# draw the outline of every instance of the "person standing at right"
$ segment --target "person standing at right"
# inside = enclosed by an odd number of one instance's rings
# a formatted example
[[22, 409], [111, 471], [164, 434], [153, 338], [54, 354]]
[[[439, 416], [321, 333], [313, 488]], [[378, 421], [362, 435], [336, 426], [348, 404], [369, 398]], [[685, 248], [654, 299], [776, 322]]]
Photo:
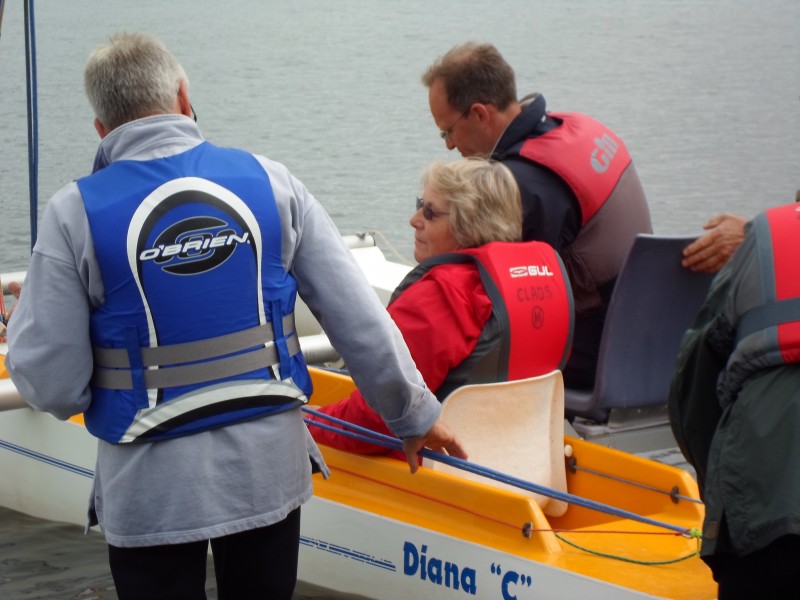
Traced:
[[692, 326], [684, 335], [676, 362], [668, 403], [671, 426], [683, 455], [695, 469], [705, 507], [701, 558], [708, 563], [719, 586], [719, 600], [800, 598], [800, 571], [796, 568], [800, 550], [800, 336], [800, 262], [796, 259], [800, 245], [800, 204], [789, 204], [762, 211], [746, 226], [744, 239], [713, 281], [709, 293]]
[[463, 156], [483, 156], [502, 162], [512, 171], [520, 189], [524, 215], [523, 239], [548, 242], [562, 256], [575, 297], [576, 322], [572, 353], [564, 374], [567, 387], [588, 389], [593, 387], [602, 329], [614, 284], [636, 235], [652, 231], [649, 209], [641, 183], [623, 141], [601, 123], [579, 113], [547, 113], [544, 96], [536, 93], [517, 101], [514, 71], [493, 45], [470, 42], [453, 48], [431, 65], [421, 78], [429, 90], [430, 111], [449, 150], [457, 148]]

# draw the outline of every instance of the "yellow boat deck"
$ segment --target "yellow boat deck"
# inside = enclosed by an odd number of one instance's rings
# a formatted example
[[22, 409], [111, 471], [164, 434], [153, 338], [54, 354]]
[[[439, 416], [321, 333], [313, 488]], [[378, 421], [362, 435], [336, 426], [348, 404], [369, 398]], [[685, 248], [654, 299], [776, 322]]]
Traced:
[[[716, 586], [706, 565], [694, 554], [699, 547], [699, 541], [656, 526], [573, 505], [560, 517], [547, 517], [530, 496], [423, 468], [411, 476], [405, 463], [392, 458], [354, 455], [323, 446], [324, 455], [333, 475], [327, 480], [315, 477], [315, 493], [320, 497], [555, 567], [665, 598], [716, 598]], [[699, 498], [696, 482], [685, 471], [569, 437], [564, 442], [572, 446], [575, 469], [567, 469], [568, 493], [688, 530], [702, 527], [703, 505], [675, 497]], [[351, 378], [339, 374], [312, 369], [315, 387], [313, 403], [321, 406], [347, 396], [354, 387]], [[598, 474], [614, 475], [618, 480]]]

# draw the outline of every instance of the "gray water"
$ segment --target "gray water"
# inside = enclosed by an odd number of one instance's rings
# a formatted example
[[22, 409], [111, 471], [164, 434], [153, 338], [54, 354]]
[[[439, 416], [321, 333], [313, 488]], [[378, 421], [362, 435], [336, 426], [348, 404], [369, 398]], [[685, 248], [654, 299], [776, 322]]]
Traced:
[[[449, 158], [428, 111], [426, 91], [418, 79], [430, 62], [454, 44], [469, 39], [494, 42], [517, 71], [519, 94], [542, 91], [552, 109], [585, 112], [609, 124], [627, 143], [648, 194], [657, 232], [694, 234], [711, 215], [727, 210], [747, 215], [793, 199], [800, 182], [800, 3], [796, 0], [623, 0], [487, 1], [396, 0], [283, 1], [117, 0], [39, 0], [36, 5], [39, 86], [40, 204], [67, 181], [87, 173], [98, 141], [81, 87], [81, 71], [87, 55], [108, 33], [121, 29], [150, 31], [164, 40], [184, 64], [191, 80], [191, 98], [205, 136], [218, 144], [242, 146], [285, 163], [321, 201], [344, 233], [374, 229], [405, 256], [411, 255], [412, 237], [408, 222], [422, 169], [432, 160]], [[0, 272], [25, 268], [29, 251], [24, 50], [21, 2], [7, 2], [0, 44]]]
[[[93, 531], [86, 537], [81, 526], [40, 520], [0, 507], [0, 597], [4, 600], [116, 600], [117, 596], [112, 578], [107, 565], [107, 547], [100, 533]], [[358, 600], [358, 597], [332, 593], [320, 587], [299, 583], [293, 596], [294, 600]], [[216, 585], [213, 574], [213, 559], [209, 556], [207, 567], [206, 593], [209, 600], [217, 599]]]
[[[427, 93], [418, 78], [433, 59], [459, 41], [492, 41], [516, 69], [519, 95], [540, 90], [553, 110], [586, 112], [609, 125], [626, 141], [649, 197], [656, 232], [698, 234], [705, 220], [724, 210], [750, 216], [767, 207], [791, 201], [800, 185], [800, 14], [799, 0], [622, 0], [488, 1], [395, 0], [283, 1], [121, 0], [40, 0], [35, 3], [39, 93], [39, 214], [48, 197], [67, 181], [87, 173], [98, 141], [81, 87], [81, 71], [88, 53], [113, 30], [146, 30], [163, 39], [183, 63], [190, 77], [192, 101], [205, 136], [217, 144], [240, 146], [285, 163], [322, 202], [344, 234], [367, 230], [379, 232], [379, 245], [390, 255], [411, 256], [412, 238], [408, 223], [421, 171], [430, 161], [456, 158], [445, 150], [427, 108]], [[19, 533], [15, 516], [0, 512], [0, 596], [4, 598], [110, 598], [104, 553], [84, 562], [87, 545], [103, 543], [78, 536], [51, 547], [41, 545], [66, 533], [41, 520]], [[25, 269], [30, 247], [29, 232], [24, 43], [21, 2], [7, 2], [0, 45], [0, 272]], [[8, 544], [13, 544], [15, 561], [34, 565], [25, 585], [8, 594]], [[52, 582], [47, 555], [62, 551], [67, 578], [76, 580], [70, 590]]]

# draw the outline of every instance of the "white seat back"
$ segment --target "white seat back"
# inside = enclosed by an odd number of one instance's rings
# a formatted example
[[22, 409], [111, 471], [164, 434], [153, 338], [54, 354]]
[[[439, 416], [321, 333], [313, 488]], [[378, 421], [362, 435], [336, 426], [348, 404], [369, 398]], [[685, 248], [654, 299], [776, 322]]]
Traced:
[[[566, 492], [566, 476], [564, 456], [564, 387], [561, 372], [557, 370], [545, 375], [518, 381], [463, 386], [450, 394], [443, 403], [442, 420], [453, 430], [467, 450], [471, 462], [547, 487]], [[426, 467], [531, 495], [548, 516], [561, 516], [566, 510], [567, 504], [434, 461], [423, 460]]]

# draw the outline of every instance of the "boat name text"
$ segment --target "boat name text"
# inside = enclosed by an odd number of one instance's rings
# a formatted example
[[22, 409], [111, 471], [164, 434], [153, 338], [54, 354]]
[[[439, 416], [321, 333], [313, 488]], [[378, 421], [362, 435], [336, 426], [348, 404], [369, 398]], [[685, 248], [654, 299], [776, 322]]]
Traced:
[[461, 568], [455, 563], [431, 556], [427, 556], [427, 546], [423, 544], [419, 549], [413, 543], [406, 541], [403, 548], [404, 558], [404, 574], [408, 576], [419, 575], [421, 580], [456, 590], [460, 589], [471, 595], [476, 595], [477, 588], [475, 568]]

